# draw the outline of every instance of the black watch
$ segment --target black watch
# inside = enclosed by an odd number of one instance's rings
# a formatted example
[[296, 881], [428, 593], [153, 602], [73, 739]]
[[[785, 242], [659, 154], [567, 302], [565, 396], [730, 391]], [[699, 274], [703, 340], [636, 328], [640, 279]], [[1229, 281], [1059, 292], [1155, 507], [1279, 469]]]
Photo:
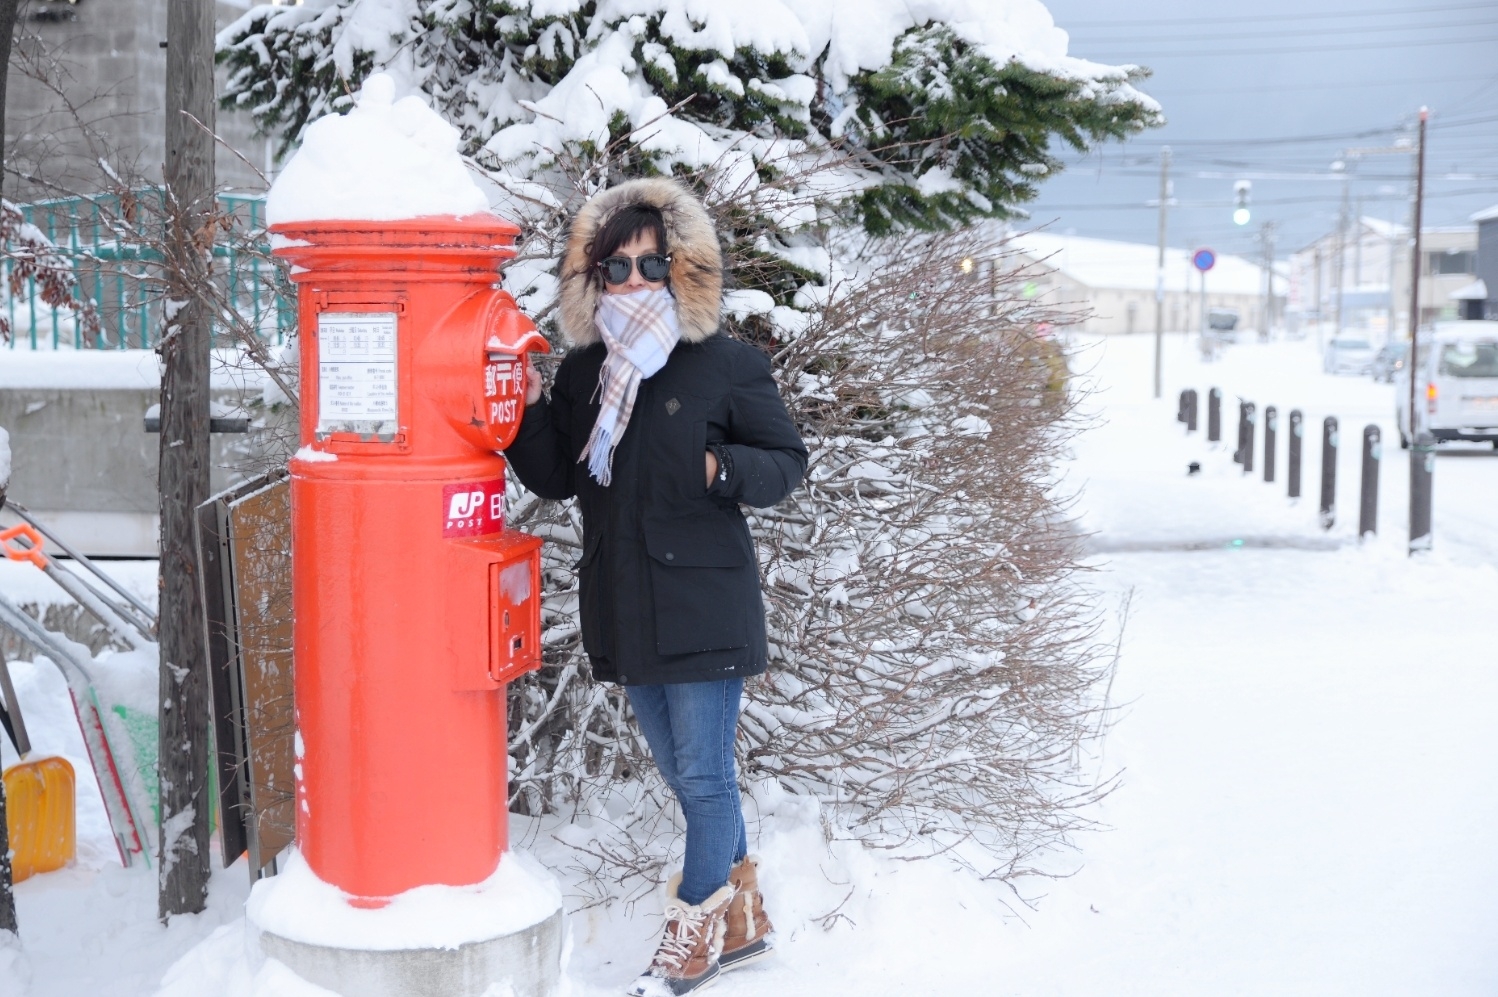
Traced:
[[717, 471], [715, 477], [715, 483], [726, 483], [732, 475], [732, 460], [731, 453], [724, 444], [714, 443], [708, 447], [714, 455], [717, 461]]

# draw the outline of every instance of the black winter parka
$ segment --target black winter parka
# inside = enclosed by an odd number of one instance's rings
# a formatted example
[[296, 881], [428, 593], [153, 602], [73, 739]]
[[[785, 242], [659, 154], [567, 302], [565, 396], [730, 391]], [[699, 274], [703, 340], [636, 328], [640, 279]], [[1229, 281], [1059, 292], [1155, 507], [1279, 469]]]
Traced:
[[[809, 457], [777, 391], [768, 360], [760, 350], [718, 333], [696, 342], [678, 342], [663, 368], [641, 383], [630, 420], [614, 454], [612, 484], [602, 488], [578, 461], [599, 412], [597, 383], [606, 348], [600, 343], [572, 350], [560, 364], [549, 400], [530, 405], [507, 456], [525, 487], [548, 499], [578, 498], [584, 526], [583, 552], [579, 561], [581, 635], [596, 678], [631, 685], [715, 680], [759, 674], [767, 665], [765, 617], [756, 556], [740, 504], [766, 508], [784, 499], [802, 480]], [[728, 450], [728, 474], [706, 485], [705, 451], [714, 443]]]

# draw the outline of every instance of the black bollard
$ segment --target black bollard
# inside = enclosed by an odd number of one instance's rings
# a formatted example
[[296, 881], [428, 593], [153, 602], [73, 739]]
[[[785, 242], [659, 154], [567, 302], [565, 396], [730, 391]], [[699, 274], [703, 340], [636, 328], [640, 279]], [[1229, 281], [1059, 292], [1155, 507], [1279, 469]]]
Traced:
[[1254, 455], [1257, 419], [1255, 403], [1247, 402], [1244, 406], [1244, 437], [1242, 447], [1242, 457], [1243, 473], [1247, 474], [1252, 473], [1254, 466]]
[[1288, 443], [1288, 498], [1299, 498], [1301, 494], [1302, 443], [1304, 432], [1302, 413], [1297, 409], [1293, 409], [1290, 414], [1290, 435]]
[[1245, 443], [1247, 432], [1248, 404], [1240, 399], [1237, 426], [1236, 448], [1232, 456], [1233, 462], [1243, 464]]
[[1208, 400], [1208, 419], [1207, 438], [1209, 442], [1219, 442], [1221, 438], [1221, 406], [1222, 394], [1219, 388], [1210, 388]]
[[1335, 520], [1334, 512], [1336, 485], [1336, 467], [1338, 447], [1338, 422], [1336, 417], [1329, 416], [1324, 419], [1323, 430], [1320, 506], [1320, 522], [1323, 529], [1329, 530], [1333, 527]]
[[1264, 438], [1264, 481], [1271, 484], [1275, 479], [1275, 457], [1277, 426], [1277, 408], [1273, 406], [1267, 406], [1264, 412], [1265, 425]]
[[1182, 389], [1179, 396], [1176, 421], [1181, 422], [1187, 421], [1187, 410], [1189, 393], [1189, 389]]
[[1381, 435], [1378, 427], [1370, 424], [1365, 427], [1363, 437], [1360, 503], [1359, 538], [1377, 534], [1378, 483], [1381, 460]]
[[1410, 512], [1408, 549], [1410, 554], [1431, 549], [1432, 544], [1432, 519], [1433, 473], [1435, 462], [1435, 440], [1430, 434], [1421, 432], [1416, 438], [1410, 450]]
[[1186, 414], [1187, 432], [1195, 432], [1198, 427], [1198, 392], [1194, 389], [1188, 389], [1188, 394]]

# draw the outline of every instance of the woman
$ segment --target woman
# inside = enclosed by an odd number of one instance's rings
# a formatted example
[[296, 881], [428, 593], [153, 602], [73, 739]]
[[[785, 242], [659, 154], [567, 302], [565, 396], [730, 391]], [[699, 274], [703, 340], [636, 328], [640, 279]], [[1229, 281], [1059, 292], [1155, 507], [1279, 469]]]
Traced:
[[574, 347], [559, 366], [549, 400], [543, 403], [539, 377], [531, 375], [522, 427], [506, 454], [524, 485], [547, 499], [577, 498], [585, 527], [579, 564], [581, 637], [596, 678], [623, 685], [656, 763], [680, 802], [687, 824], [684, 869], [669, 883], [665, 930], [656, 957], [628, 993], [644, 997], [684, 994], [770, 950], [769, 929], [747, 843], [734, 766], [733, 742], [744, 678], [765, 671], [768, 651], [756, 556], [739, 504], [768, 507], [788, 496], [806, 472], [807, 452], [783, 405], [762, 351], [718, 333], [723, 268], [717, 236], [702, 205], [674, 181], [648, 178], [627, 182], [593, 198], [575, 218], [561, 265], [560, 326]]

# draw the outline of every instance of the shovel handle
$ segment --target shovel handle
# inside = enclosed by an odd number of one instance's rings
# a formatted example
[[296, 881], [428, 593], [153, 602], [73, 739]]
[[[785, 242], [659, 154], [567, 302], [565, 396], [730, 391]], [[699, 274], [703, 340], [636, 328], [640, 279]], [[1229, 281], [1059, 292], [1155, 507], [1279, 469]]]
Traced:
[[[7, 559], [17, 561], [29, 561], [39, 568], [46, 568], [49, 562], [43, 551], [44, 540], [38, 531], [28, 524], [23, 523], [0, 531], [0, 548]], [[8, 542], [18, 537], [24, 537], [30, 542], [30, 547], [26, 548], [12, 545]]]

